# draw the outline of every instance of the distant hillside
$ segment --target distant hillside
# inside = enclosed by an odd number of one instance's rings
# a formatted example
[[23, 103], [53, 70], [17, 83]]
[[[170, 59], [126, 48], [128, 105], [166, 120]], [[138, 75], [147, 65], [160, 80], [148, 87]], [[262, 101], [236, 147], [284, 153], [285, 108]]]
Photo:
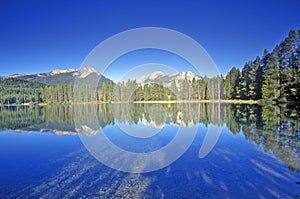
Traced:
[[19, 88], [21, 85], [24, 89], [26, 88], [37, 89], [45, 87], [45, 84], [35, 81], [31, 81], [15, 78], [7, 78], [9, 79], [0, 80], [0, 87], [2, 91], [5, 89], [6, 89], [10, 88], [11, 90], [12, 91]]
[[62, 73], [53, 75], [39, 76], [31, 75], [20, 77], [18, 77], [18, 79], [22, 79], [30, 81], [35, 81], [49, 85], [68, 84], [73, 84], [75, 77], [73, 76], [73, 72], [68, 72], [70, 73]]

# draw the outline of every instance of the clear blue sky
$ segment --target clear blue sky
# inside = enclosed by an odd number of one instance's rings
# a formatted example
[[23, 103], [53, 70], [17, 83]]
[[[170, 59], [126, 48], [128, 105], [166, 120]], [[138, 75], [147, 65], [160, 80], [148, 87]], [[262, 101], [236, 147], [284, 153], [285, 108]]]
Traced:
[[211, 56], [223, 74], [229, 71], [232, 66], [242, 67], [245, 61], [252, 59], [257, 55], [261, 55], [264, 48], [271, 50], [287, 35], [290, 29], [300, 29], [300, 17], [299, 12], [300, 0], [285, 0], [280, 1], [272, 0], [250, 0], [246, 1], [234, 0], [181, 1], [162, 1], [158, 0], [118, 1], [107, 0], [103, 1], [54, 0], [30, 1], [0, 0], [0, 76], [16, 73], [31, 73], [46, 72], [56, 68], [79, 68], [83, 60], [94, 47], [102, 41], [115, 34], [129, 29], [149, 26], [170, 28], [181, 32], [191, 37], [200, 43]]

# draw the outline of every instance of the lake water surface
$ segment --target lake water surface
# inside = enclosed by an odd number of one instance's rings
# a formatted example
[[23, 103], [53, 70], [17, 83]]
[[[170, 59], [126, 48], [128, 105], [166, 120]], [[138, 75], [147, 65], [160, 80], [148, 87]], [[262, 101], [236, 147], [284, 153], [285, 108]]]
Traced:
[[[282, 107], [217, 103], [188, 103], [184, 104], [115, 104], [64, 106], [26, 107], [0, 107], [0, 198], [165, 198], [289, 198], [300, 197], [300, 130], [299, 107], [295, 106]], [[122, 152], [130, 154], [155, 154], [154, 157], [143, 156], [133, 159]], [[122, 153], [115, 152], [110, 146], [117, 146]], [[155, 169], [158, 165], [163, 168]]]

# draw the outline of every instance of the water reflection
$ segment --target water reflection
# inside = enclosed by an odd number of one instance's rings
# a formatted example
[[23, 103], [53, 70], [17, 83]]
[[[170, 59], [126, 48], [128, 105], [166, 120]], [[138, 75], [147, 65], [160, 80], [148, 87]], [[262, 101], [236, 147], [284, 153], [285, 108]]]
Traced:
[[234, 134], [242, 132], [247, 140], [256, 143], [257, 146], [262, 147], [265, 152], [271, 152], [288, 166], [291, 172], [299, 171], [300, 159], [300, 131], [299, 106], [294, 106], [290, 105], [285, 107], [236, 104], [214, 103], [193, 103], [171, 104], [123, 104], [118, 104], [80, 105], [74, 106], [51, 106], [29, 107], [0, 107], [0, 130], [10, 130], [20, 132], [40, 131], [41, 132], [52, 132], [59, 135], [68, 134], [77, 134], [77, 132], [83, 132], [90, 136], [96, 135], [97, 133], [108, 125], [121, 124], [118, 126], [136, 126], [140, 129], [144, 125], [156, 129], [161, 129], [166, 125], [170, 124], [174, 126], [185, 127], [191, 127], [200, 123], [206, 126], [210, 124], [221, 127], [225, 124], [230, 130]]
[[[299, 187], [296, 183], [300, 178], [299, 173], [299, 117], [299, 106], [288, 106], [284, 107], [215, 103], [202, 104], [189, 103], [185, 104], [108, 104], [72, 106], [16, 107], [0, 107], [0, 131], [9, 130], [25, 134], [23, 135], [8, 132], [1, 132], [0, 155], [2, 162], [0, 166], [0, 181], [3, 182], [0, 187], [0, 198], [67, 198], [74, 197], [91, 198], [95, 197], [106, 198], [223, 198], [268, 198], [293, 197], [299, 193]], [[135, 143], [135, 149], [139, 147], [143, 150], [155, 150], [168, 143], [174, 136], [173, 129], [198, 127], [196, 136], [192, 144], [188, 149], [177, 161], [165, 168], [150, 173], [136, 174], [116, 171], [101, 164], [88, 153], [81, 143], [77, 136], [56, 136], [47, 132], [52, 132], [58, 135], [77, 135], [77, 132], [85, 132], [87, 137], [97, 137], [103, 133], [114, 142], [128, 151], [132, 150], [133, 143], [129, 144], [125, 134], [116, 136], [113, 130], [118, 125], [127, 128], [150, 128], [159, 131], [163, 129], [168, 132], [149, 139], [150, 145], [147, 149], [147, 143]], [[210, 154], [203, 159], [199, 159], [199, 150], [204, 141], [207, 129], [211, 126], [224, 128], [216, 146]], [[33, 131], [45, 132], [41, 133], [24, 133]], [[107, 150], [105, 146], [101, 150]]]

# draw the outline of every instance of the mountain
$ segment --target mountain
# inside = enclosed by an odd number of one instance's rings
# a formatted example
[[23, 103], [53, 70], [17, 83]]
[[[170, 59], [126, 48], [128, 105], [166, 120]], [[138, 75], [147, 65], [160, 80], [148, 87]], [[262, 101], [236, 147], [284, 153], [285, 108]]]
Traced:
[[4, 76], [0, 77], [0, 80], [3, 80], [12, 78], [31, 81], [34, 81], [49, 85], [65, 84], [73, 84], [76, 78], [83, 79], [88, 78], [92, 76], [96, 76], [99, 80], [100, 77], [99, 84], [103, 85], [102, 84], [102, 83], [109, 80], [109, 79], [102, 75], [95, 69], [92, 67], [87, 66], [80, 69], [81, 70], [69, 69], [63, 70], [59, 69], [51, 70], [53, 71], [47, 73], [29, 74], [15, 74], [8, 76]]
[[203, 77], [197, 75], [194, 73], [189, 71], [185, 72], [178, 72], [166, 75], [161, 71], [156, 71], [150, 74], [146, 75], [144, 75], [136, 81], [142, 85], [155, 83], [153, 82], [159, 82], [163, 83], [163, 85], [167, 86], [171, 86], [171, 84], [173, 80], [175, 81], [177, 86], [179, 86], [181, 81], [185, 80], [186, 79], [190, 81], [194, 80], [192, 79], [199, 80]]

